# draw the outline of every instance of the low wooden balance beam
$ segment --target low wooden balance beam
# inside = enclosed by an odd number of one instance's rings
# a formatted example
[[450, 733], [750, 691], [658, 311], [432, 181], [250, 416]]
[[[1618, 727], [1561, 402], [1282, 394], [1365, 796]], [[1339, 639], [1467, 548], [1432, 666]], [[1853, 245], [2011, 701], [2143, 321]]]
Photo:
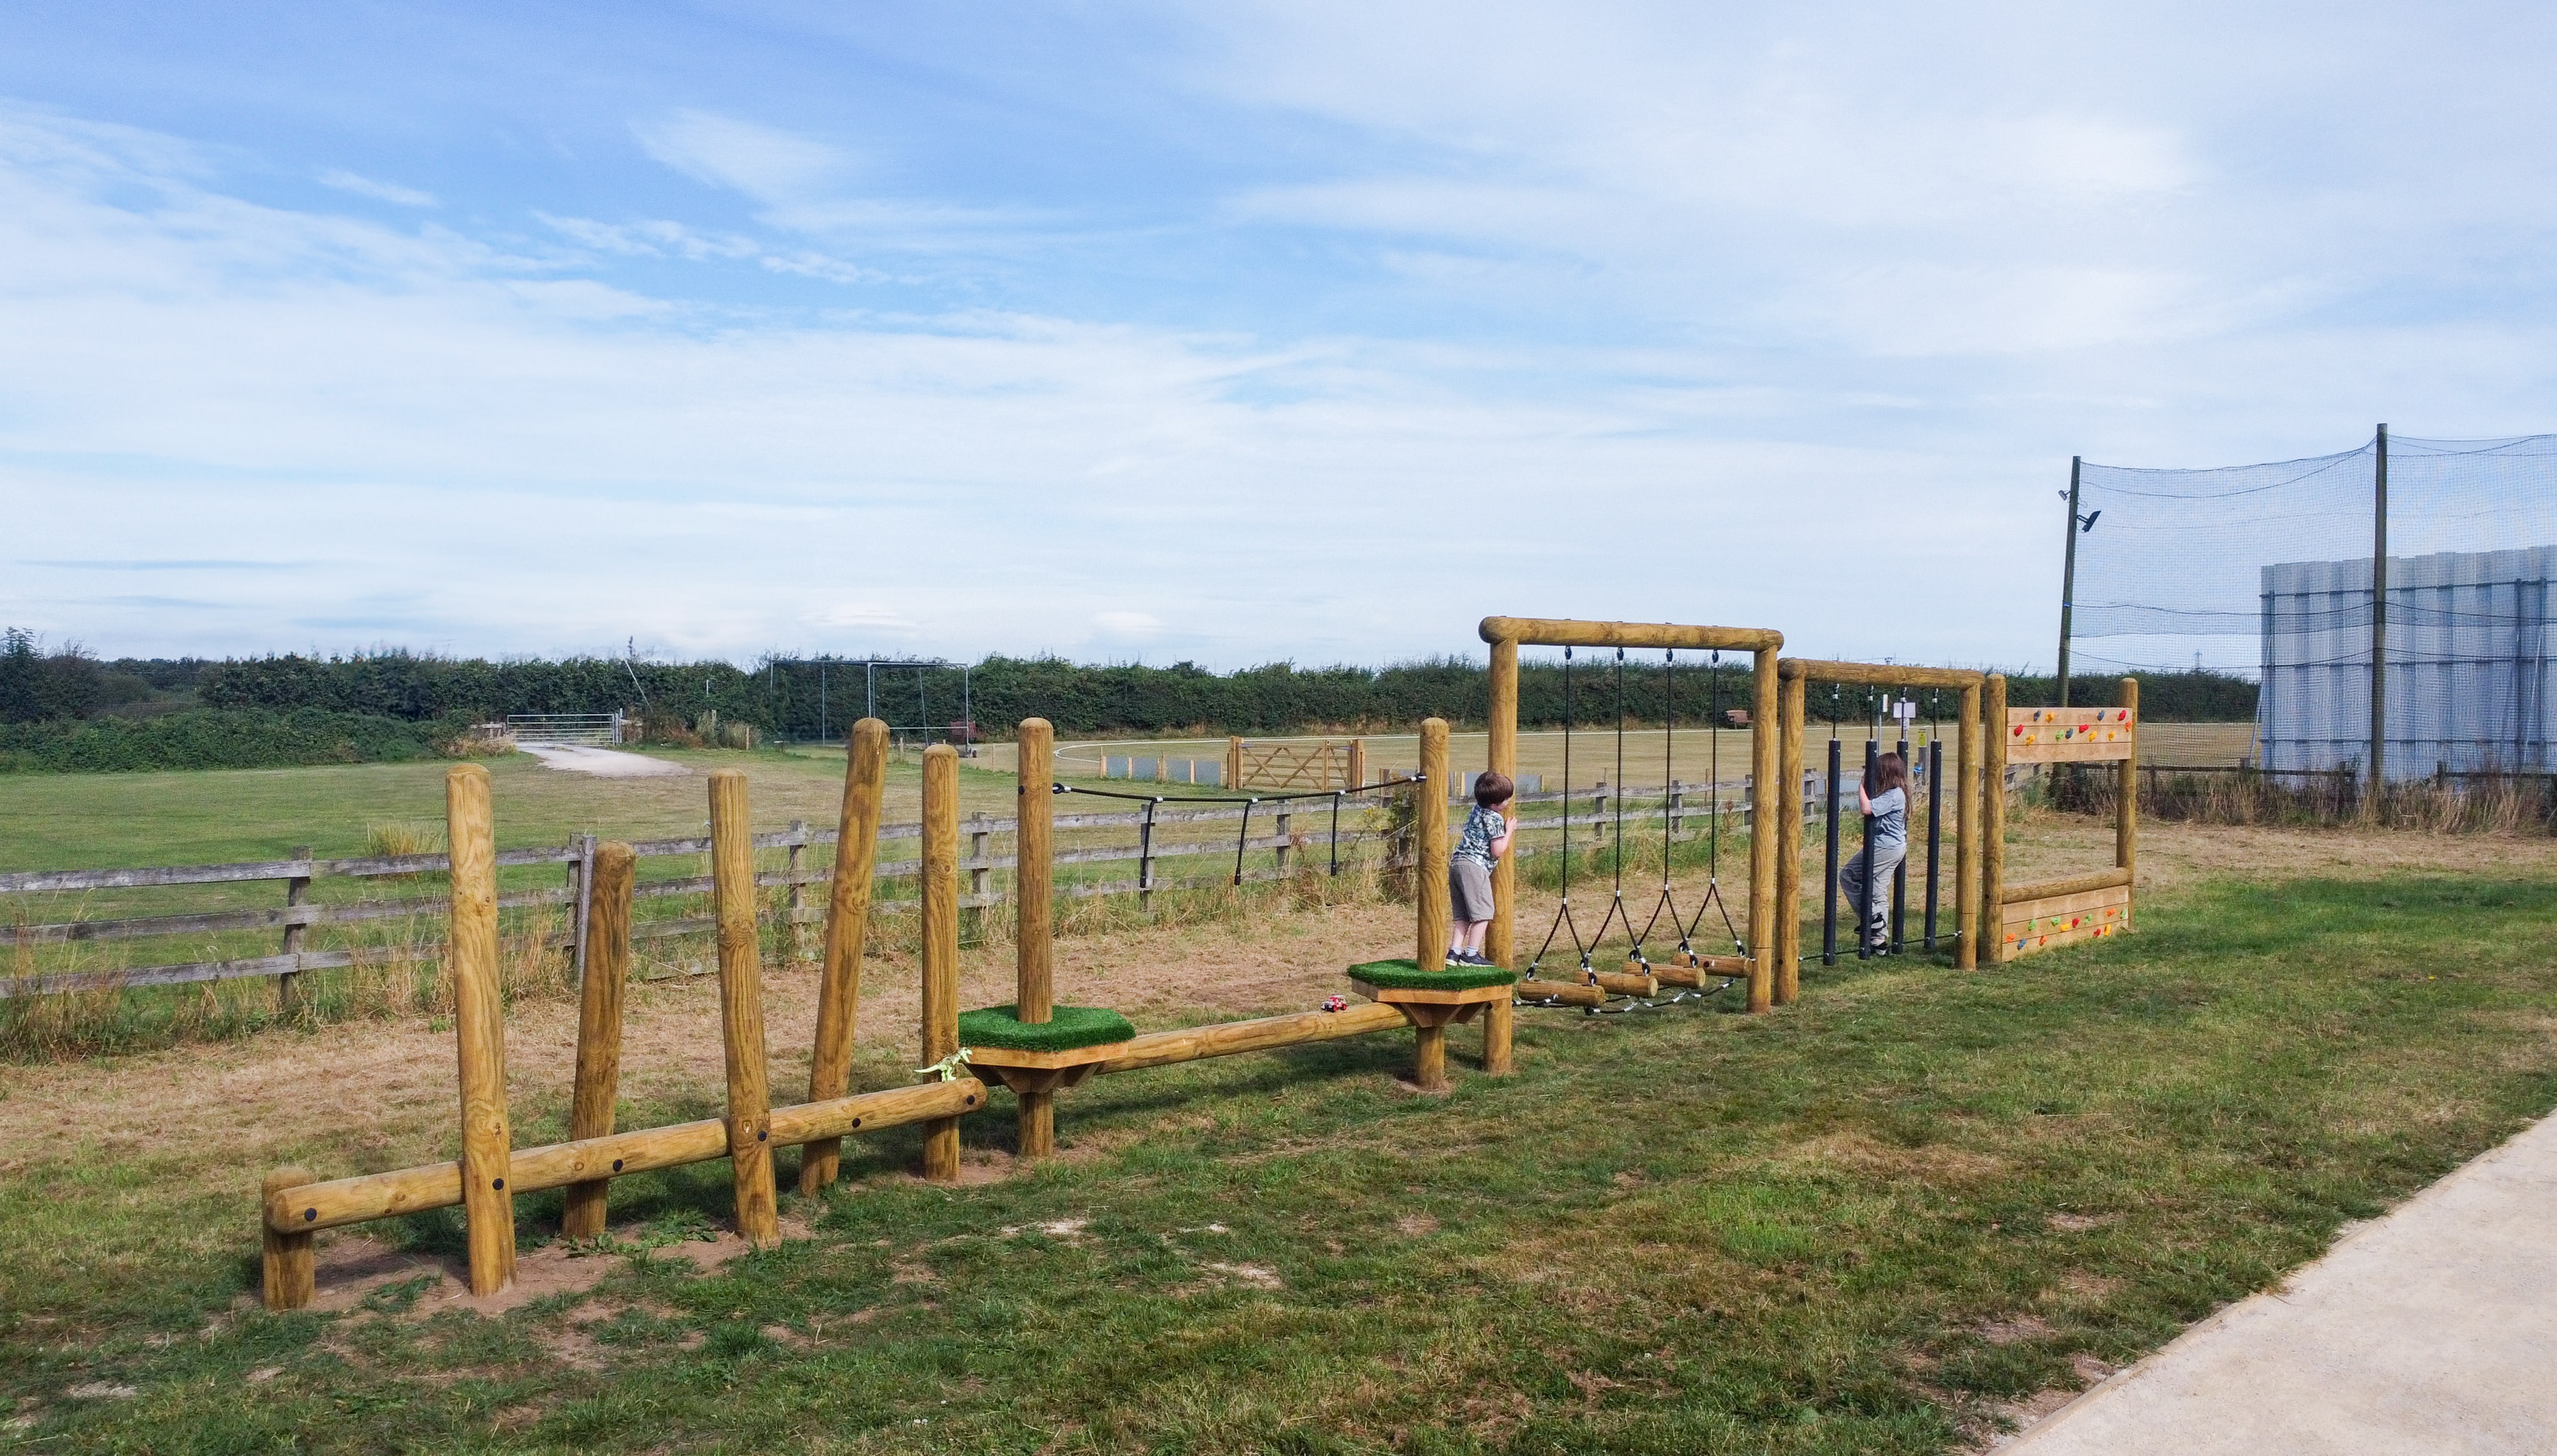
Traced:
[[2002, 854], [1993, 860], [1989, 901], [1997, 907], [1999, 931], [1993, 955], [2000, 962], [2078, 942], [2114, 936], [2132, 930], [2137, 824], [2138, 682], [2128, 676], [2120, 680], [2118, 704], [2108, 708], [2026, 708], [2005, 710], [2004, 730], [1991, 744], [1989, 755], [1999, 761], [1990, 789], [2001, 798], [2005, 762], [2112, 763], [2116, 781], [2115, 863], [2111, 868], [2028, 884], [2004, 885]]

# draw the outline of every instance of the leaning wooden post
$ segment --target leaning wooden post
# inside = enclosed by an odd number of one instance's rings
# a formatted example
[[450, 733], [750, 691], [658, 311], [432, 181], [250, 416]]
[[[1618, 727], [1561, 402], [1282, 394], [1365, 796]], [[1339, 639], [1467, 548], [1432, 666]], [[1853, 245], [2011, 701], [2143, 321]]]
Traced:
[[1976, 968], [1981, 927], [1980, 874], [1981, 817], [1978, 811], [1982, 756], [1987, 733], [1983, 728], [1982, 690], [1977, 684], [1962, 687], [1958, 723], [1958, 775], [1955, 808], [1957, 827], [1955, 893], [1957, 930], [1956, 969], [1968, 970]]
[[1980, 959], [1993, 966], [2006, 960], [2003, 910], [2005, 787], [2008, 730], [2007, 684], [2002, 674], [1989, 674], [1984, 685], [1981, 714], [1982, 737], [1982, 764], [1980, 788]]
[[515, 1258], [514, 1219], [508, 1187], [511, 1136], [507, 1107], [490, 780], [484, 766], [464, 763], [447, 770], [450, 912], [448, 959], [453, 980], [462, 1120], [462, 1178], [471, 1291], [477, 1296], [496, 1293], [512, 1283]]
[[[1445, 967], [1449, 944], [1448, 796], [1452, 781], [1449, 771], [1448, 727], [1442, 719], [1430, 718], [1422, 722], [1419, 737], [1419, 783], [1413, 786], [1416, 797], [1413, 878], [1416, 925], [1415, 964], [1425, 972]], [[1416, 1023], [1415, 1084], [1423, 1091], [1440, 1091], [1446, 1088], [1443, 1025]]]
[[[882, 720], [865, 717], [851, 730], [834, 873], [827, 916], [808, 1101], [828, 1101], [848, 1095], [860, 995], [860, 975], [873, 892], [889, 732]], [[803, 1148], [799, 1178], [800, 1193], [810, 1196], [834, 1182], [839, 1174], [841, 1138], [813, 1140]]]
[[726, 1122], [739, 1233], [752, 1244], [767, 1244], [778, 1239], [777, 1209], [771, 1153], [767, 1051], [760, 993], [761, 968], [752, 842], [745, 775], [738, 769], [714, 771], [709, 780], [715, 915], [717, 926], [723, 1043], [728, 1095]]
[[275, 1168], [263, 1180], [259, 1219], [262, 1238], [262, 1290], [265, 1309], [276, 1313], [307, 1307], [316, 1295], [315, 1233], [276, 1233], [265, 1217], [265, 1208], [275, 1195], [319, 1181], [303, 1167], [288, 1165]]
[[[1518, 641], [1514, 636], [1491, 643], [1486, 767], [1518, 781]], [[1520, 844], [1514, 839], [1512, 852], [1495, 862], [1492, 877], [1495, 914], [1484, 941], [1484, 956], [1497, 967], [1510, 968], [1515, 948], [1516, 860]], [[1514, 1069], [1514, 1004], [1507, 999], [1486, 1004], [1483, 1013], [1483, 1072], [1504, 1076]], [[1515, 798], [1507, 810], [1514, 830], [1523, 808]]]
[[[606, 841], [593, 848], [584, 980], [582, 989], [570, 1134], [572, 1140], [599, 1137], [612, 1133], [622, 1033], [635, 857], [629, 844]], [[593, 1239], [606, 1230], [608, 1178], [570, 1184], [565, 1193], [563, 1232], [570, 1239]]]
[[1803, 817], [1800, 793], [1803, 771], [1807, 679], [1795, 663], [1780, 663], [1780, 763], [1778, 775], [1782, 783], [1775, 913], [1777, 977], [1774, 998], [1778, 1004], [1790, 1004], [1798, 998], [1800, 983], [1800, 911]]
[[1777, 664], [1781, 635], [1770, 633], [1778, 639], [1753, 653], [1752, 704], [1751, 878], [1749, 912], [1750, 965], [1747, 1002], [1750, 1012], [1767, 1010], [1775, 1001], [1777, 864], [1781, 831], [1770, 833], [1770, 825], [1795, 806], [1796, 789], [1780, 784], [1780, 733], [1774, 730], [1779, 718]]
[[2126, 676], [2120, 679], [2119, 708], [2129, 716], [2123, 721], [2126, 730], [2127, 750], [2117, 766], [2116, 867], [2125, 871], [2135, 871], [2137, 828], [2137, 734], [2139, 727], [2139, 684], [2136, 678]]
[[[926, 1069], [937, 1068], [959, 1051], [957, 1024], [958, 967], [957, 871], [958, 802], [956, 749], [944, 742], [926, 748], [922, 762], [922, 940], [921, 1050]], [[923, 1125], [923, 1177], [932, 1182], [955, 1182], [959, 1174], [960, 1137], [957, 1118], [929, 1120]], [[927, 1069], [925, 1076], [938, 1079], [940, 1071]]]
[[[1027, 1025], [1052, 1020], [1053, 996], [1052, 891], [1053, 728], [1047, 720], [1033, 718], [1020, 721], [1016, 736], [1016, 1019]], [[1054, 1152], [1054, 1089], [1015, 1090], [1018, 1109], [1018, 1156], [1039, 1157]]]

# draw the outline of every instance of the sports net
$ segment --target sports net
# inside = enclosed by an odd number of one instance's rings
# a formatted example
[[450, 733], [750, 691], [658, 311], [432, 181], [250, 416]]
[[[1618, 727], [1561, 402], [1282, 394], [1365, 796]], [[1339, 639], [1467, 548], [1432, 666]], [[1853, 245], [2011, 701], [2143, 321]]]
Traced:
[[[2285, 462], [2200, 470], [2082, 464], [2077, 569], [2072, 636], [2076, 666], [2168, 672], [2199, 669], [2238, 674], [2258, 683], [2254, 763], [2275, 770], [2359, 770], [2370, 757], [2374, 555], [2383, 447], [2379, 438], [2352, 452]], [[2557, 435], [2470, 442], [2390, 437], [2384, 439], [2386, 558], [2384, 771], [2387, 777], [2550, 770], [2549, 578], [2557, 569]]]

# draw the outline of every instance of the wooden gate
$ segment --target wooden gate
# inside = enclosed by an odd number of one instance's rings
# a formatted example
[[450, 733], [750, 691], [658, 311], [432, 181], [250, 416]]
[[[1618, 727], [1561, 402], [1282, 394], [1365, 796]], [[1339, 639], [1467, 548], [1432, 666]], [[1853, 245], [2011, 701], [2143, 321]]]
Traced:
[[1353, 790], [1364, 786], [1367, 779], [1363, 739], [1275, 740], [1257, 743], [1232, 735], [1228, 741], [1225, 778], [1230, 787], [1283, 791]]

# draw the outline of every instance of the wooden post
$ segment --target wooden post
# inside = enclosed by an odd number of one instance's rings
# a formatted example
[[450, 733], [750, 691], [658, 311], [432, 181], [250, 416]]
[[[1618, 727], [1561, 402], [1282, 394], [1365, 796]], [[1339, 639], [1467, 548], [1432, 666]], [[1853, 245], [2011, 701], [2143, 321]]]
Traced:
[[595, 859], [599, 842], [595, 835], [583, 834], [573, 838], [572, 845], [579, 858], [570, 865], [571, 885], [574, 892], [571, 958], [578, 985], [582, 988], [588, 971], [590, 947]]
[[2120, 681], [2119, 706], [2131, 715], [2125, 724], [2131, 730], [2128, 736], [2130, 746], [2117, 768], [2116, 867], [2128, 872], [2135, 869], [2138, 813], [2137, 798], [2137, 737], [2139, 726], [2139, 683], [2134, 677], [2125, 676]]
[[1979, 960], [1994, 966], [2005, 961], [2003, 924], [2005, 778], [2008, 732], [2006, 680], [2000, 673], [1987, 676], [1982, 697], [1982, 760], [1979, 802], [1979, 851], [1981, 866], [1977, 936]]
[[272, 1313], [306, 1308], [316, 1295], [315, 1234], [309, 1232], [277, 1233], [263, 1214], [266, 1204], [278, 1194], [318, 1181], [303, 1167], [288, 1164], [274, 1169], [263, 1180], [259, 1219], [262, 1238], [262, 1289], [264, 1306]]
[[[1486, 768], [1518, 780], [1518, 641], [1512, 637], [1490, 644]], [[1501, 968], [1511, 969], [1515, 946], [1516, 840], [1511, 855], [1500, 858], [1492, 872], [1495, 916], [1485, 935], [1485, 957]], [[1515, 800], [1508, 812], [1514, 822], [1521, 811]]]
[[448, 961], [453, 979], [462, 1123], [462, 1176], [471, 1291], [475, 1295], [494, 1294], [512, 1283], [515, 1258], [514, 1223], [508, 1184], [511, 1134], [507, 1107], [490, 781], [485, 767], [470, 762], [447, 770], [450, 906]]
[[1448, 794], [1452, 782], [1448, 766], [1448, 726], [1442, 719], [1430, 718], [1421, 725], [1419, 743], [1419, 771], [1424, 782], [1416, 786], [1413, 876], [1416, 931], [1415, 964], [1425, 972], [1444, 967], [1449, 943], [1448, 837]]
[[1807, 685], [1807, 679], [1799, 674], [1780, 680], [1780, 765], [1777, 777], [1784, 786], [1783, 811], [1778, 819], [1777, 891], [1775, 898], [1777, 981], [1774, 999], [1779, 1004], [1790, 1004], [1798, 998], [1800, 979], [1800, 874], [1804, 821], [1796, 801], [1795, 786], [1802, 783]]
[[1751, 963], [1748, 986], [1748, 1009], [1753, 1012], [1769, 1009], [1775, 1002], [1777, 865], [1781, 833], [1770, 825], [1790, 812], [1793, 794], [1779, 768], [1778, 644], [1758, 649], [1753, 654], [1752, 692], [1751, 879], [1749, 903]]
[[1279, 842], [1276, 852], [1276, 871], [1283, 880], [1294, 864], [1292, 838], [1292, 816], [1282, 809], [1276, 817], [1275, 826], [1276, 836]]
[[[848, 736], [848, 762], [825, 937], [808, 1101], [826, 1101], [846, 1096], [858, 1016], [861, 969], [872, 897], [889, 732], [883, 721], [867, 717], [856, 724]], [[800, 1168], [800, 1193], [812, 1195], [837, 1180], [840, 1160], [840, 1138], [826, 1138], [805, 1145]]]
[[[286, 972], [277, 977], [278, 1012], [280, 1018], [291, 1018], [305, 1009], [299, 972]], [[306, 904], [311, 882], [308, 866], [312, 852], [308, 845], [294, 848], [292, 858], [305, 865], [305, 872], [286, 880], [286, 902], [288, 909]], [[281, 952], [286, 955], [297, 955], [303, 948], [307, 927], [299, 923], [288, 923], [282, 933]]]
[[[630, 845], [607, 841], [593, 850], [588, 951], [581, 998], [570, 1136], [572, 1141], [603, 1136], [613, 1132], [627, 967], [635, 857]], [[571, 1239], [592, 1239], [606, 1232], [608, 1179], [571, 1184], [566, 1191], [563, 1233]]]
[[784, 941], [788, 949], [787, 960], [794, 965], [806, 959], [804, 952], [805, 937], [799, 914], [803, 902], [801, 878], [808, 824], [803, 820], [795, 819], [789, 822], [790, 843], [786, 847]]
[[[1034, 718], [1021, 721], [1017, 729], [1016, 838], [1016, 1018], [1024, 1023], [1044, 1023], [1053, 1018], [1053, 728], [1047, 720]], [[1033, 1090], [1016, 1089], [1018, 1156], [1029, 1158], [1053, 1153], [1053, 1088]]]
[[1230, 735], [1225, 757], [1224, 786], [1230, 790], [1242, 787], [1243, 771], [1243, 739], [1238, 735]]
[[1356, 789], [1366, 785], [1365, 747], [1363, 738], [1352, 738], [1349, 743], [1343, 789]]
[[967, 902], [961, 908], [961, 929], [963, 944], [982, 944], [984, 939], [984, 902], [991, 888], [991, 871], [985, 862], [991, 856], [992, 831], [985, 827], [992, 821], [980, 811], [971, 815], [969, 822], [967, 856], [969, 861]]
[[1422, 1092], [1442, 1092], [1448, 1090], [1445, 1062], [1445, 1029], [1443, 1024], [1424, 1022], [1415, 1025], [1414, 1085]]
[[[922, 758], [921, 970], [921, 1049], [924, 1065], [936, 1066], [958, 1051], [957, 812], [956, 750], [946, 743], [926, 748]], [[955, 1182], [959, 1174], [960, 1139], [957, 1118], [928, 1120], [924, 1125], [922, 1176], [932, 1182]], [[1025, 905], [1032, 896], [1019, 896]]]
[[1957, 827], [1955, 895], [1957, 928], [1956, 969], [1976, 969], [1982, 917], [1979, 884], [1981, 834], [1979, 787], [1982, 758], [1988, 733], [1984, 728], [1981, 688], [1972, 684], [1961, 689], [1958, 730], [1958, 775], [1955, 808]]
[[752, 1244], [766, 1244], [778, 1239], [776, 1196], [771, 1158], [767, 1051], [760, 993], [761, 972], [752, 842], [745, 775], [739, 769], [721, 769], [709, 776], [715, 913], [717, 926], [723, 1043], [728, 1099], [726, 1120], [739, 1233]]

